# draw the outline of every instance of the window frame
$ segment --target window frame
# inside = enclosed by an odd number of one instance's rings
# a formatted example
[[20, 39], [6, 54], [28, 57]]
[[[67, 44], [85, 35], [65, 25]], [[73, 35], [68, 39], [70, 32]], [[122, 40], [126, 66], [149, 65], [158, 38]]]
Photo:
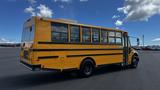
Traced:
[[[107, 45], [109, 41], [108, 40], [108, 30], [102, 29], [101, 30], [101, 35], [100, 39], [102, 44], [106, 44]], [[104, 30], [107, 34], [106, 39], [107, 37], [107, 42], [103, 42], [102, 39], [102, 33]]]
[[[115, 33], [115, 41], [116, 39], [115, 43], [118, 45], [123, 45], [123, 36], [122, 32], [118, 31], [116, 31]], [[117, 43], [117, 39], [116, 41], [117, 37], [119, 39], [121, 39], [121, 43]], [[120, 33], [121, 35], [121, 37], [118, 37], [116, 34], [116, 33]]]
[[[82, 25], [76, 24], [65, 23], [59, 22], [51, 22], [51, 43], [64, 44], [82, 44], [86, 45], [84, 44], [99, 45], [123, 45], [123, 31], [118, 31], [105, 28], [98, 27], [94, 27]], [[65, 32], [66, 35], [64, 35], [65, 40], [62, 39], [62, 38], [61, 36], [59, 40], [57, 39], [58, 40], [53, 39], [53, 35], [52, 37], [54, 30], [54, 24], [57, 24], [61, 26], [65, 27], [66, 31]], [[78, 41], [70, 40], [73, 38], [75, 38], [73, 37], [75, 36], [71, 37], [73, 30], [72, 32], [72, 27], [76, 27], [79, 28], [79, 41]], [[102, 41], [102, 35], [105, 31], [107, 35], [106, 38], [107, 41], [105, 42]], [[96, 32], [95, 35], [98, 33], [98, 38], [95, 38], [99, 40], [97, 41], [98, 42], [94, 41], [94, 33], [92, 32]], [[84, 38], [85, 40], [84, 32], [86, 32], [85, 29], [86, 31], [86, 27], [88, 31], [87, 32], [87, 37], [86, 35], [87, 39], [85, 41]], [[110, 43], [109, 40], [109, 38], [114, 38], [114, 43]], [[117, 43], [117, 40], [115, 39], [119, 38], [121, 39], [121, 43]], [[117, 37], [117, 36], [116, 32], [121, 33], [121, 37]], [[114, 36], [110, 36], [109, 33], [110, 32], [114, 32]], [[57, 30], [54, 32], [59, 33], [63, 33], [63, 31], [57, 32]], [[58, 41], [61, 39], [62, 41]], [[75, 34], [74, 32], [73, 34]], [[78, 40], [78, 38], [76, 39]], [[88, 38], [88, 42], [87, 40]], [[95, 31], [96, 30], [98, 31]]]
[[[81, 30], [79, 25], [70, 25], [70, 37], [69, 35], [70, 39], [70, 43], [81, 43]], [[76, 41], [71, 41], [71, 37], [72, 33], [71, 34], [72, 30], [72, 27], [78, 27], [79, 29], [79, 41], [75, 42]], [[74, 32], [74, 34], [75, 34], [75, 33]]]
[[[69, 30], [68, 24], [64, 23], [56, 22], [51, 22], [51, 42], [58, 43], [68, 43], [69, 41], [69, 35], [68, 28]], [[57, 40], [54, 40], [53, 37], [53, 35], [54, 37], [53, 32], [61, 34], [64, 34], [64, 32], [60, 32], [59, 30], [59, 32], [54, 30], [54, 25], [57, 25], [55, 24], [59, 25], [63, 26], [61, 25], [66, 26], [66, 34], [65, 32], [66, 36], [66, 40], [63, 41], [62, 42], [62, 37], [60, 36], [61, 39]], [[59, 40], [60, 40], [61, 40], [60, 42]]]
[[[116, 45], [116, 33], [115, 32], [117, 31], [108, 31], [108, 44], [111, 44]], [[114, 43], [111, 43], [109, 39], [111, 38], [114, 38]], [[114, 36], [110, 36], [109, 33], [112, 32], [114, 33]]]
[[[81, 32], [82, 42], [80, 43], [91, 43], [92, 45], [91, 38], [92, 40], [91, 35], [91, 27], [81, 26], [81, 28], [82, 32], [81, 30], [82, 34]], [[85, 42], [87, 41], [84, 42], [83, 34], [84, 35], [83, 31], [84, 29], [82, 28], [88, 28], [89, 32], [89, 42]]]
[[[100, 36], [101, 32], [100, 34], [101, 30], [100, 28], [92, 28], [92, 35], [91, 33], [92, 38], [90, 39], [92, 39], [92, 43], [100, 43], [101, 41], [101, 36], [100, 38], [101, 34]], [[94, 37], [93, 33], [96, 29], [98, 32], [98, 42], [96, 42], [94, 41]]]

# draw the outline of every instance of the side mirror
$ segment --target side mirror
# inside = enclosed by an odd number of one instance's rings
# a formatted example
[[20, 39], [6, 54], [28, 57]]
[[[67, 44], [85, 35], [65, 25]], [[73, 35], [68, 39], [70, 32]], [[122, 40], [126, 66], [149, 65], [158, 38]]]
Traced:
[[140, 44], [140, 41], [138, 37], [137, 39], [137, 46], [141, 45]]

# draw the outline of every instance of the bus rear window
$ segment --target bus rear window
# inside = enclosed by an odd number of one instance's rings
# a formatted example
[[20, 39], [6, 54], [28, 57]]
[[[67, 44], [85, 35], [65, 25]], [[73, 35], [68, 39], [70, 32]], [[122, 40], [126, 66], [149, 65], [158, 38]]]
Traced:
[[30, 27], [24, 27], [22, 35], [22, 42], [33, 42], [34, 36], [34, 29], [35, 29], [34, 25]]

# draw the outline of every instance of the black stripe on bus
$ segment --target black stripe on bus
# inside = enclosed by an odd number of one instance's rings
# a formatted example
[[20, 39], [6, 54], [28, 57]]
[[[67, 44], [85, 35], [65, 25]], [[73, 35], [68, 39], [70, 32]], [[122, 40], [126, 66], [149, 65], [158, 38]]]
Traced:
[[38, 59], [47, 59], [54, 58], [58, 58], [60, 56], [41, 56], [43, 57], [38, 57]]
[[[75, 57], [88, 56], [100, 56], [113, 55], [122, 55], [124, 53], [109, 53], [107, 54], [88, 54], [74, 55], [67, 55], [67, 57]], [[38, 57], [38, 59], [47, 59], [54, 58], [58, 58], [60, 56], [44, 56], [42, 57]]]
[[38, 44], [68, 44], [81, 45], [117, 45], [122, 46], [122, 44], [118, 44], [106, 43], [85, 43], [81, 42], [83, 43], [78, 42], [80, 43], [76, 43], [64, 42], [38, 42]]
[[31, 49], [31, 51], [83, 51], [94, 50], [92, 51], [97, 50], [123, 50], [123, 48], [106, 48], [102, 49], [104, 48], [100, 49], [95, 49], [97, 48], [93, 49], [95, 48], [91, 49]]
[[109, 53], [107, 54], [87, 54], [75, 55], [67, 55], [67, 57], [75, 57], [88, 56], [100, 56], [113, 55], [123, 55], [123, 53]]

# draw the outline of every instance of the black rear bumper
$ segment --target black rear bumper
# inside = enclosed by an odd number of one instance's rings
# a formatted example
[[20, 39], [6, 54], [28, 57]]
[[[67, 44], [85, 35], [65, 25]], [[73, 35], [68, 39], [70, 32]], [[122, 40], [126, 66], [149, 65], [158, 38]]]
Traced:
[[21, 64], [25, 67], [32, 71], [38, 71], [42, 70], [47, 71], [56, 71], [61, 72], [61, 70], [59, 69], [51, 69], [45, 68], [41, 68], [41, 65], [31, 65], [23, 61], [20, 61]]
[[32, 71], [36, 71], [41, 70], [41, 65], [31, 65], [27, 63], [23, 62], [25, 61], [20, 61], [21, 64]]

